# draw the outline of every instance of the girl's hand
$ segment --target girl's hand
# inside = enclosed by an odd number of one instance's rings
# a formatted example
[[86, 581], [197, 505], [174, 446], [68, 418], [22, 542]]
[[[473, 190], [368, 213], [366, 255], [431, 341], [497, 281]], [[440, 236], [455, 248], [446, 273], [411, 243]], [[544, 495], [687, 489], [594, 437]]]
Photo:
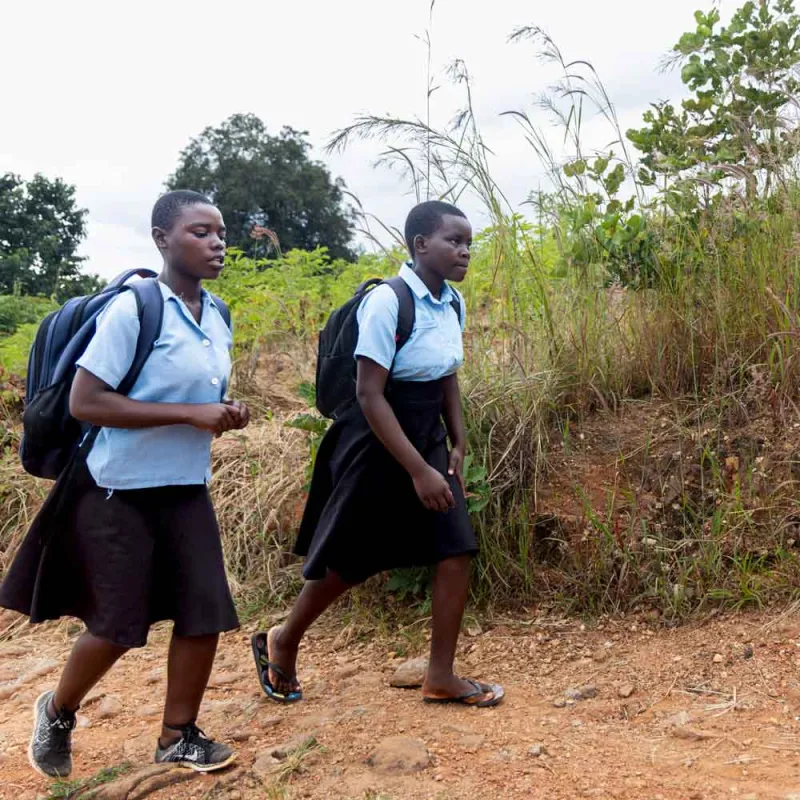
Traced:
[[239, 421], [239, 414], [232, 406], [222, 403], [217, 404], [199, 404], [192, 407], [187, 422], [194, 427], [212, 432], [215, 436], [219, 436], [225, 432], [238, 427]]
[[444, 513], [455, 506], [455, 500], [447, 480], [438, 471], [426, 464], [426, 468], [416, 476], [412, 476], [414, 487], [420, 500], [427, 509]]
[[249, 424], [250, 418], [250, 413], [248, 407], [244, 402], [237, 400], [227, 400], [223, 403], [229, 407], [234, 409], [237, 413], [239, 421], [235, 428], [235, 429], [240, 430], [244, 428]]
[[463, 494], [466, 495], [466, 489], [463, 475], [464, 453], [464, 446], [456, 446], [451, 450], [449, 462], [448, 473], [451, 476], [455, 476], [461, 489]]

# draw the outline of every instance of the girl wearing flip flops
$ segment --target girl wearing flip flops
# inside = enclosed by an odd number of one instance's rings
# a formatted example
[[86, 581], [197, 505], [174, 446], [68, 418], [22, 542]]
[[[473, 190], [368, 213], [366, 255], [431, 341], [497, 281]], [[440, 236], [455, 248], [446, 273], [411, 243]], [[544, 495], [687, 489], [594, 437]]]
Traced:
[[413, 261], [399, 272], [413, 300], [415, 325], [404, 346], [397, 348], [399, 302], [396, 290], [384, 283], [368, 293], [358, 308], [357, 401], [333, 423], [319, 449], [295, 552], [305, 557], [305, 584], [285, 623], [254, 635], [251, 641], [261, 687], [269, 698], [289, 704], [303, 699], [295, 668], [299, 646], [308, 627], [344, 592], [382, 570], [435, 563], [432, 604], [433, 626], [429, 667], [421, 690], [425, 703], [458, 703], [483, 707], [498, 705], [505, 694], [501, 686], [458, 677], [452, 672], [456, 646], [468, 593], [470, 559], [477, 551], [477, 540], [467, 513], [462, 469], [466, 444], [457, 371], [463, 360], [464, 301], [448, 281], [461, 282], [467, 274], [472, 236], [470, 224], [458, 207], [434, 200], [414, 207], [406, 221], [405, 236]]

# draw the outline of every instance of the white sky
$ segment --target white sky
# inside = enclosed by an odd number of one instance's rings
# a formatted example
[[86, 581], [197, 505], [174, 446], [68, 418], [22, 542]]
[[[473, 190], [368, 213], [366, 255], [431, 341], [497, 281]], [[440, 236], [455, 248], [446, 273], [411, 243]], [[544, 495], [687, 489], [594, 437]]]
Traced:
[[[363, 113], [422, 116], [425, 109], [425, 48], [416, 37], [427, 28], [430, 0], [303, 0], [293, 2], [140, 0], [130, 4], [94, 0], [9, 0], [3, 6], [0, 62], [3, 86], [0, 117], [0, 172], [12, 171], [27, 178], [38, 172], [76, 184], [79, 204], [89, 209], [88, 237], [81, 251], [88, 256], [87, 270], [109, 277], [129, 267], [158, 265], [149, 236], [149, 211], [190, 138], [237, 112], [255, 112], [275, 134], [285, 125], [310, 132], [316, 155], [359, 196], [365, 208], [392, 225], [400, 225], [414, 200], [396, 173], [371, 167], [379, 146], [358, 142], [342, 155], [327, 157], [322, 149], [332, 133]], [[588, 59], [598, 68], [626, 129], [636, 125], [650, 102], [682, 96], [678, 73], [658, 74], [658, 62], [684, 31], [693, 29], [695, 8], [710, 9], [712, 0], [561, 0], [436, 0], [432, 31], [434, 70], [441, 70], [458, 56], [465, 60], [474, 80], [475, 102], [485, 139], [495, 153], [495, 176], [514, 204], [520, 202], [541, 183], [541, 168], [512, 119], [498, 116], [504, 109], [528, 110], [548, 128], [547, 116], [533, 108], [532, 99], [552, 82], [556, 73], [539, 62], [531, 44], [508, 44], [507, 37], [517, 27], [533, 23], [548, 31], [568, 59]], [[447, 123], [459, 106], [457, 93], [447, 89], [435, 95], [435, 122]], [[589, 143], [601, 148], [610, 137], [596, 119], [588, 128]], [[744, 0], [721, 0], [724, 22]]]

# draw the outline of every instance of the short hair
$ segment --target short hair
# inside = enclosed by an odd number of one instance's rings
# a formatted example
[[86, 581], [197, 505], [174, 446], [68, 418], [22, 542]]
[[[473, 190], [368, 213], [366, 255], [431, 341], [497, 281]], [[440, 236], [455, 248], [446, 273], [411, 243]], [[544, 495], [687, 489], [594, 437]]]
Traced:
[[421, 203], [414, 207], [408, 215], [405, 225], [405, 237], [407, 246], [412, 257], [415, 255], [414, 240], [418, 235], [429, 236], [442, 224], [443, 217], [448, 215], [466, 218], [465, 214], [457, 207], [447, 202], [436, 200], [432, 200]]
[[167, 193], [158, 198], [153, 208], [151, 216], [151, 227], [170, 231], [183, 208], [195, 205], [205, 204], [213, 205], [212, 201], [203, 194], [190, 190], [175, 190]]

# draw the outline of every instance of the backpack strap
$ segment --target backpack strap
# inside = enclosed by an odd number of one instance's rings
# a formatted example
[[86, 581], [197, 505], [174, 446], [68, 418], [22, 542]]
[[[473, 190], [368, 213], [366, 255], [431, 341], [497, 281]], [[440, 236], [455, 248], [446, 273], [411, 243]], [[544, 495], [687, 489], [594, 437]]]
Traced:
[[143, 268], [138, 269], [131, 269], [123, 272], [118, 275], [107, 285], [106, 289], [114, 289], [126, 284], [129, 279], [135, 276], [138, 276], [144, 278], [152, 278], [157, 277], [157, 273], [149, 269]]
[[230, 329], [232, 324], [230, 311], [226, 303], [218, 296], [212, 293], [208, 292], [210, 298], [216, 306], [229, 329]]
[[459, 323], [459, 329], [461, 326], [462, 314], [462, 310], [461, 301], [458, 293], [451, 287], [450, 287], [453, 297], [450, 302], [450, 304], [455, 312]]
[[396, 337], [396, 350], [399, 351], [408, 341], [414, 328], [415, 318], [415, 305], [412, 291], [404, 279], [398, 275], [382, 281], [391, 287], [396, 294], [399, 304]]
[[132, 389], [161, 332], [164, 308], [164, 300], [157, 278], [148, 278], [141, 281], [130, 284], [128, 288], [133, 291], [136, 301], [140, 324], [140, 328], [134, 357], [131, 366], [117, 389], [120, 394], [127, 395]]

